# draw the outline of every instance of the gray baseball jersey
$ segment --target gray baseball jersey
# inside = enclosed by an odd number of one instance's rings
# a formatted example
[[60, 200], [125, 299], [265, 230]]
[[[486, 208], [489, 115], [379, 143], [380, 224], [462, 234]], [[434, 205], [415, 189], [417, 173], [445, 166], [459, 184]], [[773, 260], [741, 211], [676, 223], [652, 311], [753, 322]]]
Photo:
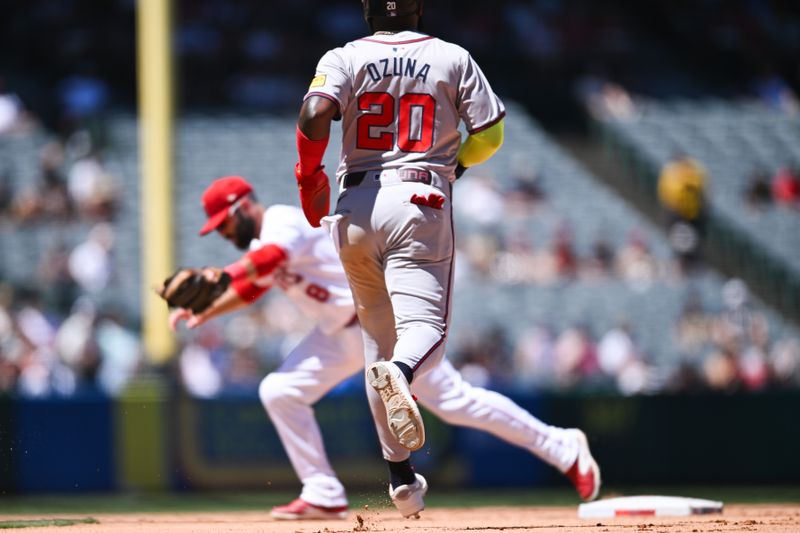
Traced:
[[329, 51], [320, 60], [306, 97], [316, 95], [328, 98], [335, 102], [343, 119], [342, 153], [337, 178], [348, 172], [402, 167], [407, 165], [432, 171], [451, 180], [456, 163], [456, 156], [461, 140], [458, 131], [459, 120], [463, 120], [469, 133], [475, 133], [498, 122], [505, 114], [504, 106], [495, 94], [478, 66], [466, 50], [457, 45], [415, 31], [404, 31], [396, 34], [365, 37]]

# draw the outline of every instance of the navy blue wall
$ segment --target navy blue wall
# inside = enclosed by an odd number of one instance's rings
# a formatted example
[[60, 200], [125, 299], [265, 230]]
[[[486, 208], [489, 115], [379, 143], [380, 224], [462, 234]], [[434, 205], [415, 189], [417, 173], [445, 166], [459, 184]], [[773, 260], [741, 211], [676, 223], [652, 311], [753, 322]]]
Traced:
[[[707, 395], [622, 398], [614, 396], [516, 396], [515, 401], [550, 424], [582, 428], [587, 432], [606, 484], [789, 483], [800, 481], [800, 454], [796, 452], [800, 436], [800, 392], [751, 395]], [[69, 399], [25, 400], [0, 400], [0, 492], [60, 492], [112, 490], [126, 486], [115, 469], [121, 454], [115, 441], [115, 419], [121, 412], [112, 399], [91, 396]], [[179, 488], [215, 488], [219, 472], [219, 488], [265, 486], [260, 476], [238, 479], [235, 473], [252, 468], [270, 472], [288, 468], [287, 458], [255, 393], [211, 401], [164, 398], [146, 408], [161, 409], [171, 418], [165, 438], [170, 451], [166, 475], [175, 477]], [[485, 433], [447, 426], [426, 413], [428, 445], [413, 456], [418, 469], [436, 477], [440, 485], [467, 486], [537, 486], [566, 483], [558, 472], [525, 452]], [[385, 471], [362, 390], [342, 390], [322, 400], [316, 409], [332, 462], [352, 488], [385, 482]], [[192, 472], [211, 473], [201, 483], [192, 476]], [[290, 471], [281, 483], [296, 483]]]
[[16, 491], [21, 492], [42, 492], [51, 491], [64, 492], [105, 491], [115, 488], [113, 425], [112, 414], [113, 402], [106, 397], [92, 395], [66, 400], [60, 398], [54, 399], [16, 401], [10, 413], [10, 420], [15, 433], [12, 439], [12, 446], [7, 452], [12, 461]]

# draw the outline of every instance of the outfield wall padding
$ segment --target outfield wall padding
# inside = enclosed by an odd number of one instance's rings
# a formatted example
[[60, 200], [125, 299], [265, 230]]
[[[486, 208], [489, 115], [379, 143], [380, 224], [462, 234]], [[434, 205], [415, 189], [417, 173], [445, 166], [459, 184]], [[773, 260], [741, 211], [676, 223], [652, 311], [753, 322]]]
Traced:
[[[299, 486], [255, 391], [213, 400], [199, 400], [163, 392], [119, 401], [102, 397], [36, 400], [0, 400], [0, 490], [6, 493], [145, 490], [153, 485], [130, 477], [139, 467], [163, 469], [142, 479], [155, 479], [157, 488], [184, 490], [231, 489], [292, 489]], [[585, 429], [607, 485], [655, 485], [796, 483], [800, 478], [800, 455], [796, 452], [800, 436], [800, 390], [757, 394], [709, 394], [626, 397], [607, 395], [511, 395], [514, 400], [548, 423]], [[563, 476], [526, 452], [485, 433], [445, 425], [425, 412], [428, 444], [412, 458], [418, 470], [432, 476], [440, 487], [566, 486]], [[333, 466], [351, 491], [382, 486], [387, 477], [361, 387], [345, 387], [324, 398], [316, 408]], [[118, 436], [140, 431], [136, 440], [120, 443]], [[129, 413], [138, 417], [133, 425], [120, 418]], [[163, 454], [156, 462], [147, 454]]]

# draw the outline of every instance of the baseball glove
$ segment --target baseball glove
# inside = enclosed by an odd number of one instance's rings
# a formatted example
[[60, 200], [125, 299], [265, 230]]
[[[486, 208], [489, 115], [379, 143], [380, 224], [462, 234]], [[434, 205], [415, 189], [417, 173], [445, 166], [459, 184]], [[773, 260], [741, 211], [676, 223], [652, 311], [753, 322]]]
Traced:
[[226, 290], [231, 281], [230, 275], [218, 268], [207, 267], [202, 269], [192, 268], [181, 268], [165, 279], [161, 287], [155, 289], [156, 293], [166, 301], [169, 307], [178, 307], [191, 310], [195, 314], [202, 313]]

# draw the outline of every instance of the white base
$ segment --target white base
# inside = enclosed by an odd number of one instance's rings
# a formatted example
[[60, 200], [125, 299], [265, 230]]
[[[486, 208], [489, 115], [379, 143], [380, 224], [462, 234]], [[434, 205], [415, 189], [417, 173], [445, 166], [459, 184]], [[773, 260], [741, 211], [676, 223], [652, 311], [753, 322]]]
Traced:
[[580, 504], [578, 510], [578, 518], [604, 518], [624, 516], [686, 516], [700, 514], [721, 513], [723, 509], [723, 502], [701, 499], [671, 496], [657, 496], [647, 495], [605, 499], [589, 503]]

